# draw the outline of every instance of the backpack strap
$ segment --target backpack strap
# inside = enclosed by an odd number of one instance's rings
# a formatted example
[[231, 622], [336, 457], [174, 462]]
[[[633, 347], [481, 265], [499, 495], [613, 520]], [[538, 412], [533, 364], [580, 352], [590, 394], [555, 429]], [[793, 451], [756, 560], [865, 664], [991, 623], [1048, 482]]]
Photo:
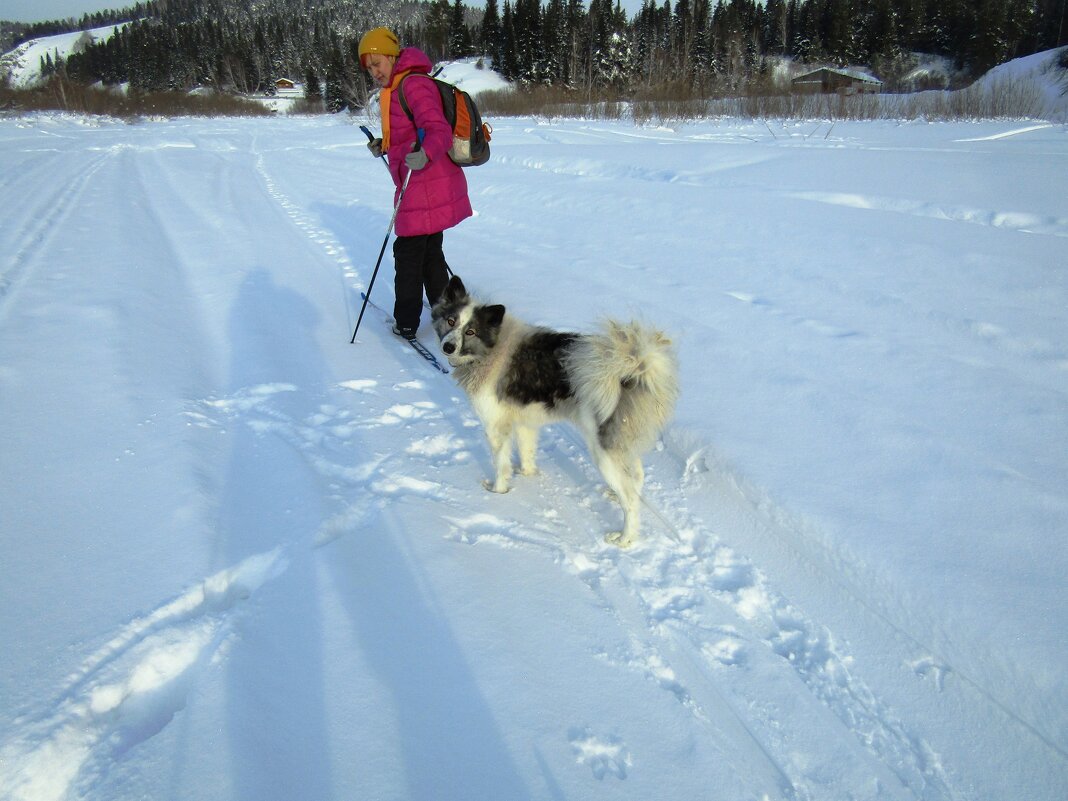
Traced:
[[399, 101], [403, 111], [410, 121], [414, 124], [414, 116], [408, 104], [403, 91], [403, 87], [404, 81], [413, 73], [406, 73], [401, 79], [396, 90], [397, 98]]
[[417, 76], [426, 77], [433, 82], [434, 80], [433, 76], [422, 73], [413, 73], [409, 72], [402, 77], [397, 87], [396, 93], [402, 109], [410, 122], [415, 123], [413, 114], [407, 101], [403, 91], [404, 82], [408, 77]]

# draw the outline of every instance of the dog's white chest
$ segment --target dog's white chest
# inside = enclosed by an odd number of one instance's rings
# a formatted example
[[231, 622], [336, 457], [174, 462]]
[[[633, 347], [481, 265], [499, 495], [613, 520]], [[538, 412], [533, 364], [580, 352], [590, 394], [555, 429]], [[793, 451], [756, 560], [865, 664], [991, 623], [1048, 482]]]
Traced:
[[492, 388], [481, 387], [471, 398], [471, 403], [474, 410], [484, 424], [488, 424], [500, 416], [500, 403], [496, 396], [496, 394]]

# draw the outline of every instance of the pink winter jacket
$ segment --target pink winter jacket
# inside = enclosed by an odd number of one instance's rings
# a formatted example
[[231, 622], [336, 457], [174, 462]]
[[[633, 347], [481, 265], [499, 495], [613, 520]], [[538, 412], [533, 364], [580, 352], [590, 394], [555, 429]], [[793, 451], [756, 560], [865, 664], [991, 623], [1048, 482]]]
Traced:
[[[390, 171], [397, 188], [394, 199], [395, 204], [408, 169], [404, 161], [417, 137], [416, 128], [424, 129], [423, 147], [429, 158], [427, 166], [411, 175], [395, 224], [397, 236], [411, 236], [438, 233], [457, 224], [472, 215], [466, 179], [462, 169], [449, 158], [448, 151], [452, 145], [452, 131], [444, 116], [439, 91], [427, 75], [433, 66], [426, 55], [415, 47], [403, 48], [394, 66], [390, 87], [382, 90], [384, 94], [391, 91], [392, 97], [382, 99], [383, 109], [388, 108], [389, 141], [387, 154]], [[410, 122], [402, 107], [395, 90], [405, 72], [411, 74], [404, 82], [403, 93], [415, 120], [415, 126]]]

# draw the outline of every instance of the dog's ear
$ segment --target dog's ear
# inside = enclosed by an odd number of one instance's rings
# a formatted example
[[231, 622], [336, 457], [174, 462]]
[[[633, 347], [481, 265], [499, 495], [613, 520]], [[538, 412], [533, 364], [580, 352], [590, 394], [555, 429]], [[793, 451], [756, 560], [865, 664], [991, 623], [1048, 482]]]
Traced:
[[454, 274], [449, 281], [445, 290], [444, 297], [448, 302], [453, 303], [464, 300], [468, 295], [467, 291], [462, 281], [458, 276]]
[[484, 307], [484, 321], [490, 326], [495, 328], [500, 326], [504, 318], [506, 310], [504, 305], [498, 304]]

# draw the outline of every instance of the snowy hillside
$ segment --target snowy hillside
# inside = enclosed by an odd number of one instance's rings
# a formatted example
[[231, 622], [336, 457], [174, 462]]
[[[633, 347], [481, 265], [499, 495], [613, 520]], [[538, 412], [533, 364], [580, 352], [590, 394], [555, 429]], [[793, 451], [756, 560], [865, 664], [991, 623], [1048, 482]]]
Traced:
[[441, 64], [442, 70], [438, 77], [456, 85], [475, 97], [482, 92], [500, 90], [508, 88], [509, 84], [500, 74], [492, 69], [492, 62], [487, 59], [469, 58]]
[[[33, 39], [0, 56], [0, 72], [10, 76], [11, 85], [17, 88], [31, 87], [40, 81], [42, 60], [49, 56], [53, 61], [58, 57], [66, 59], [89, 41], [97, 41], [108, 38], [115, 32], [115, 25], [95, 29]], [[487, 61], [476, 58], [468, 58], [442, 64], [440, 77], [453, 83], [475, 96], [484, 91], [506, 88], [508, 84], [499, 74], [484, 66]], [[281, 90], [277, 96], [262, 99], [266, 106], [285, 114], [295, 101], [303, 97], [303, 87], [299, 85], [296, 90]]]
[[88, 43], [108, 39], [114, 32], [117, 26], [107, 26], [86, 31], [79, 31], [29, 40], [0, 57], [0, 72], [9, 74], [12, 87], [23, 88], [32, 86], [40, 80], [42, 61], [50, 57], [54, 62], [57, 56], [66, 59], [73, 53], [78, 52]]
[[1039, 99], [1039, 105], [1047, 118], [1068, 123], [1068, 71], [1065, 67], [1064, 54], [1068, 52], [1068, 47], [1063, 47], [1006, 62], [990, 70], [976, 85], [988, 91], [1000, 84], [1007, 84], [1033, 88]]
[[[373, 313], [350, 345], [354, 316], [390, 218], [391, 185], [353, 121], [341, 117], [123, 123], [55, 115], [0, 120], [0, 643], [0, 798], [13, 801], [492, 799], [1060, 801], [1068, 796], [1068, 549], [1068, 273], [1068, 196], [1052, 178], [1068, 171], [1068, 131], [1050, 124], [704, 123], [672, 129], [571, 121], [495, 120], [492, 163], [467, 172], [477, 215], [446, 235], [446, 255], [471, 288], [531, 321], [588, 331], [602, 315], [642, 316], [674, 334], [682, 367], [681, 405], [660, 446], [648, 456], [644, 539], [622, 552], [601, 540], [620, 520], [584, 450], [566, 428], [551, 428], [540, 441], [540, 472], [501, 497], [480, 488], [490, 464], [480, 425], [450, 377], [435, 373]], [[374, 297], [391, 304], [389, 254]]]

